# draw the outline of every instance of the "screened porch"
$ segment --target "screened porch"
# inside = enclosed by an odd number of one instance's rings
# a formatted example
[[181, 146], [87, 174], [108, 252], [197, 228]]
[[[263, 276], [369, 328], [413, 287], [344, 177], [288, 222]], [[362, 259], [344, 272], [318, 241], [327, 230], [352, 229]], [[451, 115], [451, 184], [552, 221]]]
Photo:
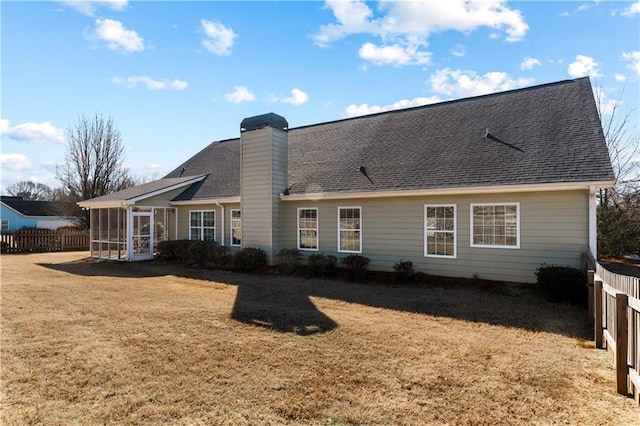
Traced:
[[118, 207], [104, 208], [92, 208], [90, 215], [90, 249], [92, 257], [103, 259], [132, 261], [152, 259], [157, 249], [157, 244], [161, 241], [177, 239], [177, 216], [175, 208], [165, 207], [152, 207], [132, 206], [125, 208]]

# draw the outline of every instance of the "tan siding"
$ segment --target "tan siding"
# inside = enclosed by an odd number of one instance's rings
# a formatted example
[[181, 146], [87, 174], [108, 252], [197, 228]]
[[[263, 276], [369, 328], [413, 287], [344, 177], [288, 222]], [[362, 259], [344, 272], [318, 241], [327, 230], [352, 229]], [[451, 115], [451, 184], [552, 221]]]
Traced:
[[[535, 269], [543, 263], [579, 266], [580, 254], [588, 247], [588, 191], [569, 191], [458, 196], [414, 197], [387, 199], [366, 199], [358, 201], [330, 201], [286, 202], [284, 242], [286, 247], [296, 247], [297, 207], [317, 207], [319, 218], [319, 252], [345, 257], [344, 253], [337, 253], [337, 207], [362, 206], [362, 254], [371, 258], [371, 269], [390, 270], [399, 259], [412, 260], [419, 270], [434, 275], [470, 277], [476, 275], [481, 278], [509, 281], [533, 282]], [[482, 248], [470, 247], [470, 203], [496, 203], [501, 202], [520, 202], [520, 249]], [[424, 204], [456, 204], [456, 219], [457, 259], [424, 257]]]
[[[214, 204], [199, 204], [198, 205], [178, 206], [177, 210], [178, 234], [177, 239], [189, 239], [189, 223], [190, 211], [210, 211], [212, 210], [216, 212], [216, 241], [221, 242], [221, 208]], [[225, 227], [226, 225], [226, 219], [225, 221]]]
[[287, 133], [282, 131], [270, 128], [242, 132], [241, 138], [242, 148], [241, 193], [241, 204], [243, 228], [242, 247], [263, 247], [271, 261], [281, 246], [279, 235], [281, 231], [280, 204], [277, 194], [286, 189], [287, 169]]

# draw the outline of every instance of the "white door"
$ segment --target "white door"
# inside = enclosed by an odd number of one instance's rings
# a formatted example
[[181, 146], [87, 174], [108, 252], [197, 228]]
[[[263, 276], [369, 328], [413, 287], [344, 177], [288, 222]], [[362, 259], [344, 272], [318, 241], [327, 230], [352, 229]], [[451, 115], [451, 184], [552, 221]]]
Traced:
[[153, 258], [153, 237], [152, 214], [151, 212], [133, 212], [132, 241], [132, 260], [147, 260]]

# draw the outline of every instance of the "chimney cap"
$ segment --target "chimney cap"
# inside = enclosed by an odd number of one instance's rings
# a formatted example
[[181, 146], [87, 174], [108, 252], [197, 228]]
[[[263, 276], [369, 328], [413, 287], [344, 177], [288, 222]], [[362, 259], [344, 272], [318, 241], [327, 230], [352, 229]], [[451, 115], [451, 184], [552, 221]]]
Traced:
[[256, 130], [268, 127], [270, 127], [282, 130], [288, 130], [288, 124], [285, 118], [281, 116], [274, 113], [268, 113], [243, 119], [241, 123], [241, 131], [247, 131]]

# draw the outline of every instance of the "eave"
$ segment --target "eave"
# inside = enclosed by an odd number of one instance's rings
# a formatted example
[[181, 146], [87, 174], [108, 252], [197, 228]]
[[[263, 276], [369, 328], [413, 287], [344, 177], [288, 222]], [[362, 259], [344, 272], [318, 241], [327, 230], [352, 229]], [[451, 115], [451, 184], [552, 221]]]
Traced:
[[593, 187], [602, 188], [610, 188], [614, 186], [614, 181], [588, 181], [586, 182], [569, 182], [515, 185], [504, 185], [473, 187], [443, 188], [412, 190], [375, 191], [361, 192], [331, 192], [317, 193], [295, 194], [289, 195], [279, 194], [279, 199], [283, 201], [309, 201], [351, 199], [384, 198], [399, 197], [432, 196], [472, 194], [488, 194], [529, 192], [583, 190], [589, 190]]

